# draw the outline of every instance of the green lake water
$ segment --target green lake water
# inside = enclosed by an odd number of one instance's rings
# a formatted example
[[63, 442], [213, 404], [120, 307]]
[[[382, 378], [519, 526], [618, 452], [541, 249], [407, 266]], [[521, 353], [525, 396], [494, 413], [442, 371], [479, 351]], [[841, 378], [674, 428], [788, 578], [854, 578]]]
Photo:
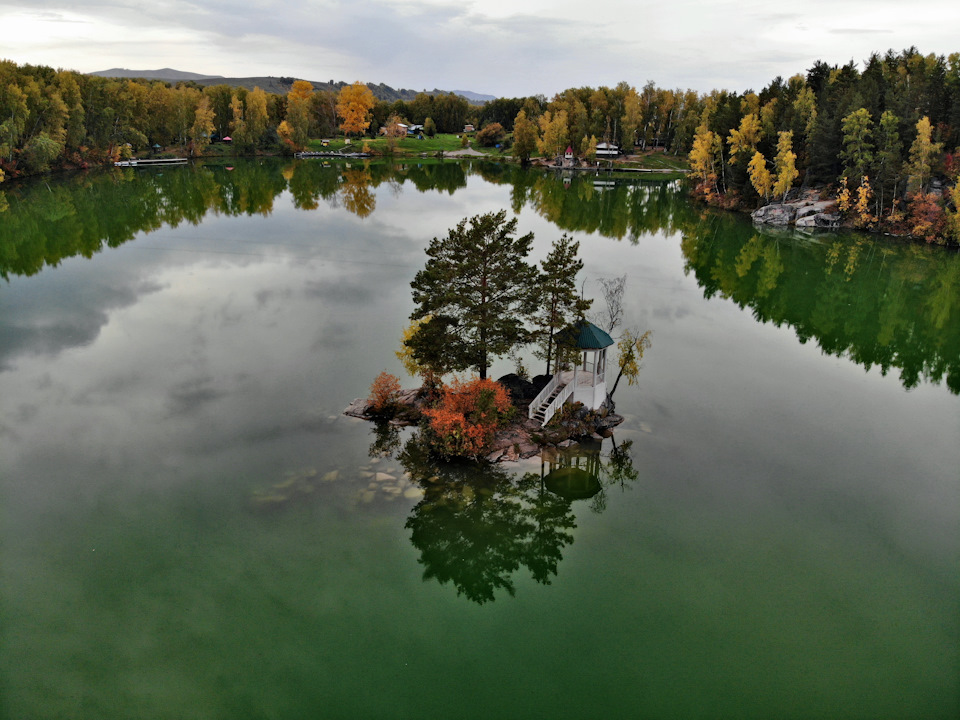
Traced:
[[[741, 216], [714, 214], [689, 203], [679, 183], [548, 175], [489, 164], [336, 165], [238, 160], [232, 164], [109, 171], [0, 187], [0, 714], [13, 718], [957, 718], [960, 708], [960, 255], [874, 236], [759, 231]], [[600, 279], [626, 274], [625, 326], [654, 331], [638, 384], [617, 389], [617, 409], [626, 419], [611, 438], [564, 458], [596, 476], [604, 489], [586, 500], [555, 495], [540, 478], [552, 468], [537, 459], [487, 468], [439, 465], [422, 455], [409, 429], [393, 435], [340, 413], [383, 369], [404, 376], [395, 352], [412, 308], [409, 283], [425, 261], [425, 245], [464, 217], [503, 208], [536, 237], [532, 259], [541, 260], [562, 231], [580, 240], [585, 295], [600, 298]], [[492, 369], [494, 378], [514, 369], [505, 359]]]

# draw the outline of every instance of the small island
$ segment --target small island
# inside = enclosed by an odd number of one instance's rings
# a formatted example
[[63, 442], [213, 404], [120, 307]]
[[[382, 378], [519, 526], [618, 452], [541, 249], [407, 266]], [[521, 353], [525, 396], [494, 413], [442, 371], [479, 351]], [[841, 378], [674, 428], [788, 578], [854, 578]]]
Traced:
[[[645, 349], [650, 346], [650, 332], [624, 331], [616, 343], [610, 332], [621, 323], [625, 277], [602, 282], [609, 332], [584, 316], [592, 303], [576, 293], [576, 276], [584, 265], [577, 255], [580, 245], [564, 233], [555, 243], [539, 269], [526, 261], [534, 235], [516, 236], [516, 222], [501, 211], [464, 219], [442, 239], [434, 238], [427, 249], [428, 261], [411, 283], [416, 309], [397, 355], [409, 373], [423, 378], [420, 388], [402, 390], [399, 379], [384, 371], [373, 381], [368, 398], [358, 398], [345, 409], [345, 415], [393, 425], [419, 425], [421, 437], [433, 453], [444, 458], [465, 458], [497, 462], [532, 457], [548, 446], [566, 447], [581, 439], [607, 437], [624, 418], [616, 414], [613, 395], [622, 377], [635, 384]], [[516, 353], [519, 346], [533, 344], [535, 356], [546, 361], [547, 373], [531, 378]], [[518, 370], [495, 381], [486, 378], [492, 358], [505, 355], [514, 358]], [[608, 349], [617, 346], [614, 381], [608, 385]], [[444, 383], [445, 375], [473, 370], [476, 377]]]

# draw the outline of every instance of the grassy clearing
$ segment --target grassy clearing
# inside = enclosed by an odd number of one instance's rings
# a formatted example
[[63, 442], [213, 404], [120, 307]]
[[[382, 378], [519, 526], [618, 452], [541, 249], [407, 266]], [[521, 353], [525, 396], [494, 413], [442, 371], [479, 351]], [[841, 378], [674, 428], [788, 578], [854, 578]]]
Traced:
[[[462, 149], [461, 140], [456, 134], [439, 134], [432, 138], [424, 136], [423, 140], [409, 137], [398, 140], [393, 156], [417, 156], [424, 153], [432, 155], [442, 151], [446, 153]], [[330, 139], [328, 146], [323, 146], [321, 139], [313, 139], [308, 143], [307, 150], [314, 152], [330, 151], [334, 152], [346, 149], [359, 151], [366, 145], [372, 153], [384, 155], [388, 154], [388, 142], [386, 138], [379, 137], [373, 139], [367, 138], [353, 139], [348, 145], [343, 138]]]
[[669, 155], [660, 150], [653, 150], [635, 154], [630, 156], [631, 160], [626, 160], [619, 163], [625, 167], [633, 167], [647, 169], [662, 170], [666, 172], [689, 169], [689, 165], [686, 156], [682, 155]]

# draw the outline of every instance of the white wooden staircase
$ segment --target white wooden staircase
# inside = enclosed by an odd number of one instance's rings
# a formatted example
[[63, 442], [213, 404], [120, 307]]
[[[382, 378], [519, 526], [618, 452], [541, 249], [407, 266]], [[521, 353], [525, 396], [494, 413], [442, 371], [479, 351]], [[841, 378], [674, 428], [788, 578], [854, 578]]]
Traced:
[[546, 425], [562, 405], [574, 392], [575, 384], [562, 381], [560, 375], [556, 375], [550, 381], [530, 404], [528, 414], [530, 418], [535, 420], [542, 426]]

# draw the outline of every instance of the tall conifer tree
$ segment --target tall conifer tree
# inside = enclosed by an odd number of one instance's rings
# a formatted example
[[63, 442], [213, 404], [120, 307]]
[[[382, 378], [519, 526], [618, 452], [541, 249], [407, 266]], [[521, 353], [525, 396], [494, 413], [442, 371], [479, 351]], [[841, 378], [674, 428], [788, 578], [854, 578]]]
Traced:
[[[416, 335], [435, 340], [428, 346], [419, 343], [412, 348], [415, 357], [446, 371], [476, 369], [482, 380], [486, 378], [489, 365], [494, 357], [505, 355], [515, 346], [528, 341], [530, 333], [525, 329], [525, 321], [535, 309], [538, 271], [526, 262], [533, 238], [532, 232], [516, 238], [517, 218], [506, 219], [506, 210], [464, 219], [442, 239], [434, 238], [427, 249], [428, 260], [424, 269], [418, 272], [411, 284], [416, 308], [410, 318], [415, 319], [432, 316]], [[443, 343], [443, 348], [430, 347], [438, 342]]]
[[555, 353], [554, 334], [568, 324], [584, 314], [593, 302], [584, 300], [577, 293], [576, 276], [583, 267], [583, 261], [577, 257], [580, 242], [576, 242], [565, 232], [553, 245], [551, 251], [542, 263], [542, 272], [539, 285], [541, 299], [533, 322], [538, 330], [538, 342], [539, 348], [536, 354], [547, 362], [546, 374], [550, 374]]

